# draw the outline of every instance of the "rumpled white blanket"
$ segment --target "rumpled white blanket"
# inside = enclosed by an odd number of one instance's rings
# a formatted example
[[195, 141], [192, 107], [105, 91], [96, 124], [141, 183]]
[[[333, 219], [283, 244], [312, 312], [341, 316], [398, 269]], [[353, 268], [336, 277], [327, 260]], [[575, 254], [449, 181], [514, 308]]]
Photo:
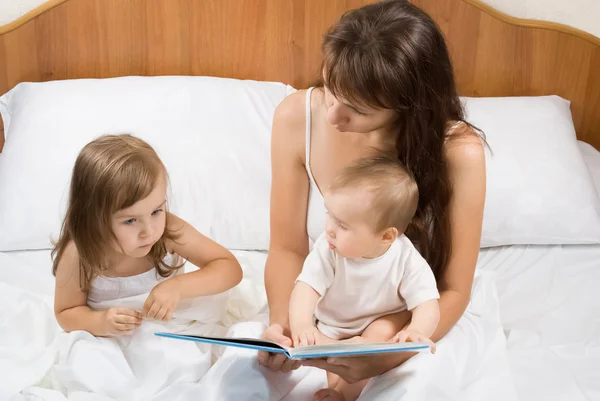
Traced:
[[[359, 400], [396, 401], [454, 401], [516, 401], [517, 397], [513, 380], [510, 371], [505, 338], [500, 322], [497, 297], [492, 274], [484, 273], [476, 276], [471, 302], [467, 311], [451, 331], [438, 344], [436, 354], [420, 353], [399, 367], [372, 380], [365, 389]], [[314, 392], [327, 385], [325, 372], [318, 369], [305, 367], [287, 374], [269, 372], [257, 363], [255, 351], [228, 347], [220, 358], [194, 389], [183, 394], [178, 400], [263, 400], [280, 401], [311, 400]], [[241, 337], [258, 337], [264, 329], [267, 316], [262, 316], [255, 321], [236, 324], [229, 330], [229, 335]]]
[[[20, 401], [47, 400], [51, 401], [78, 400], [236, 400], [310, 400], [314, 392], [326, 384], [325, 372], [314, 368], [302, 368], [290, 374], [272, 373], [258, 365], [254, 351], [205, 345], [153, 336], [154, 331], [182, 331], [219, 336], [224, 329], [217, 319], [222, 315], [225, 301], [198, 302], [177, 312], [175, 321], [164, 324], [146, 320], [133, 336], [113, 339], [96, 338], [84, 332], [64, 333], [58, 328], [52, 310], [51, 297], [33, 294], [24, 289], [0, 282], [0, 400]], [[505, 337], [500, 322], [493, 272], [478, 272], [467, 312], [447, 336], [439, 342], [436, 354], [420, 353], [403, 365], [371, 381], [359, 400], [411, 400], [512, 401], [517, 399], [508, 363]], [[260, 299], [250, 299], [260, 286], [257, 278], [230, 297], [228, 317], [259, 309], [264, 300], [264, 288]], [[229, 331], [229, 335], [259, 338], [264, 328], [266, 314], [255, 316], [254, 321], [235, 324]], [[119, 301], [119, 305], [140, 309], [146, 295], [139, 298]], [[202, 319], [205, 324], [193, 323], [191, 319]], [[221, 353], [219, 359], [211, 366], [212, 359]], [[117, 306], [106, 304], [102, 307]]]
[[[227, 302], [227, 293], [190, 300], [183, 300], [174, 315], [174, 319], [168, 322], [144, 320], [141, 326], [130, 335], [108, 338], [95, 337], [88, 332], [80, 331], [66, 333], [58, 329], [50, 306], [33, 295], [0, 283], [0, 300], [6, 308], [2, 318], [0, 341], [0, 375], [2, 382], [0, 389], [0, 400], [39, 399], [50, 400], [173, 400], [199, 382], [210, 368], [220, 350], [209, 345], [169, 339], [155, 336], [155, 331], [186, 332], [191, 331], [198, 334], [217, 336], [225, 335], [226, 330], [220, 322], [223, 318]], [[90, 306], [99, 310], [117, 306], [141, 310], [147, 294]]]

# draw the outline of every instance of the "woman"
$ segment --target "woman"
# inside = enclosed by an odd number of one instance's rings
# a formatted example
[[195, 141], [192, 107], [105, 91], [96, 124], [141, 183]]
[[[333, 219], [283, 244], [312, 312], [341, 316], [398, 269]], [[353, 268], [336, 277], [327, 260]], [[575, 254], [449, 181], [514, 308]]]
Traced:
[[[428, 15], [406, 1], [384, 1], [349, 12], [325, 35], [323, 46], [322, 86], [289, 95], [277, 108], [273, 123], [272, 148], [271, 241], [265, 274], [265, 281], [270, 311], [270, 324], [264, 333], [265, 338], [289, 346], [288, 303], [295, 279], [300, 272], [310, 244], [324, 230], [325, 210], [321, 193], [340, 170], [360, 157], [393, 150], [414, 175], [419, 186], [420, 196], [417, 214], [407, 233], [434, 271], [440, 293], [440, 323], [432, 339], [438, 341], [447, 335], [464, 314], [469, 302], [481, 236], [486, 183], [484, 141], [464, 119], [464, 113], [456, 90], [451, 63], [442, 34]], [[402, 364], [410, 357], [405, 354], [314, 361], [308, 364], [336, 373], [349, 383], [381, 375]], [[299, 364], [280, 355], [260, 353], [259, 362], [273, 371], [287, 372], [298, 368]], [[407, 312], [385, 317], [401, 329], [411, 318]]]

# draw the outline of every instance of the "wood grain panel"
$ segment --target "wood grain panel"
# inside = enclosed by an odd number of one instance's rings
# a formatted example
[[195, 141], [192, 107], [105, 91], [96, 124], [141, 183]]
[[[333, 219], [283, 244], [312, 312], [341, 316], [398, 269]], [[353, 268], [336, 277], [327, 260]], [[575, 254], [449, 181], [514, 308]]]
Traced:
[[[39, 15], [34, 11], [10, 26], [0, 27], [0, 92], [4, 93], [20, 82], [92, 77], [99, 78], [129, 75], [205, 75], [285, 82], [297, 88], [306, 87], [317, 78], [321, 59], [320, 46], [324, 32], [344, 11], [370, 3], [374, 0], [52, 0]], [[410, 0], [434, 18], [446, 36], [453, 60], [460, 93], [466, 96], [515, 96], [556, 94], [570, 100], [578, 137], [600, 149], [600, 39], [558, 24], [521, 20], [503, 15], [474, 0]], [[0, 135], [0, 150], [3, 139]]]
[[504, 20], [498, 18], [497, 12], [490, 13], [483, 11], [488, 7], [480, 5], [473, 6], [474, 0], [449, 0], [442, 3], [435, 0], [410, 0], [430, 14], [445, 34], [453, 61], [459, 92], [466, 96], [525, 96], [558, 95], [571, 101], [571, 109], [578, 137], [600, 149], [600, 40], [587, 34], [576, 34], [575, 30], [550, 23], [523, 21], [523, 26], [513, 25], [521, 20], [509, 17]]

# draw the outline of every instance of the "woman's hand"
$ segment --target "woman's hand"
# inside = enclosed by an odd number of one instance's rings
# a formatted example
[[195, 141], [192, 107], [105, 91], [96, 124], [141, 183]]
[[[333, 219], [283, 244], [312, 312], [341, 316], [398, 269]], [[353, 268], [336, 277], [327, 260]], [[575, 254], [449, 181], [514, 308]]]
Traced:
[[314, 359], [302, 361], [302, 366], [311, 366], [319, 368], [335, 374], [341, 377], [346, 382], [351, 384], [380, 375], [398, 366], [402, 363], [410, 358], [415, 353], [396, 353], [398, 354], [377, 355], [373, 355], [357, 357], [345, 357], [321, 359]]
[[153, 288], [143, 306], [142, 315], [153, 319], [166, 321], [170, 320], [181, 299], [181, 292], [177, 281], [173, 279], [169, 279], [160, 283]]
[[[259, 363], [273, 371], [278, 372], [289, 372], [297, 369], [301, 366], [299, 361], [294, 361], [289, 359], [283, 354], [277, 354], [264, 351], [259, 351], [258, 358]], [[263, 334], [263, 339], [276, 343], [284, 347], [292, 347], [292, 341], [288, 333], [286, 334], [283, 327], [278, 324], [273, 324], [267, 328]]]

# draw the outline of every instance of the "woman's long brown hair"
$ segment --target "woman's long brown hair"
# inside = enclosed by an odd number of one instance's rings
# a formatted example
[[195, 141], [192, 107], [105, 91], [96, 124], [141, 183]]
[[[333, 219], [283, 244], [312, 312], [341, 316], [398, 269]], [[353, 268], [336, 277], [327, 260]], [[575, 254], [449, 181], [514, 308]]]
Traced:
[[451, 251], [451, 227], [449, 209], [452, 192], [445, 152], [445, 143], [458, 135], [448, 135], [449, 125], [455, 122], [465, 122], [464, 110], [457, 93], [452, 66], [443, 35], [433, 20], [420, 9], [404, 0], [394, 0], [375, 3], [346, 13], [326, 34], [322, 45], [323, 61], [323, 83], [332, 93], [356, 105], [394, 110], [398, 115], [396, 143], [397, 157], [409, 170], [417, 182], [420, 194], [416, 215], [405, 233], [429, 263], [436, 277], [440, 277], [448, 263]]
[[[120, 135], [104, 135], [87, 144], [78, 155], [72, 173], [68, 205], [59, 238], [52, 252], [54, 275], [67, 245], [72, 240], [79, 256], [80, 284], [82, 291], [87, 291], [92, 279], [106, 271], [108, 266], [107, 251], [116, 239], [111, 228], [111, 217], [115, 212], [129, 207], [148, 196], [161, 179], [168, 180], [166, 169], [153, 148], [144, 141], [129, 134]], [[163, 261], [166, 254], [165, 239], [177, 239], [176, 234], [166, 229], [163, 235], [153, 246], [147, 257], [153, 264], [160, 275], [166, 277], [181, 266], [170, 266]]]

